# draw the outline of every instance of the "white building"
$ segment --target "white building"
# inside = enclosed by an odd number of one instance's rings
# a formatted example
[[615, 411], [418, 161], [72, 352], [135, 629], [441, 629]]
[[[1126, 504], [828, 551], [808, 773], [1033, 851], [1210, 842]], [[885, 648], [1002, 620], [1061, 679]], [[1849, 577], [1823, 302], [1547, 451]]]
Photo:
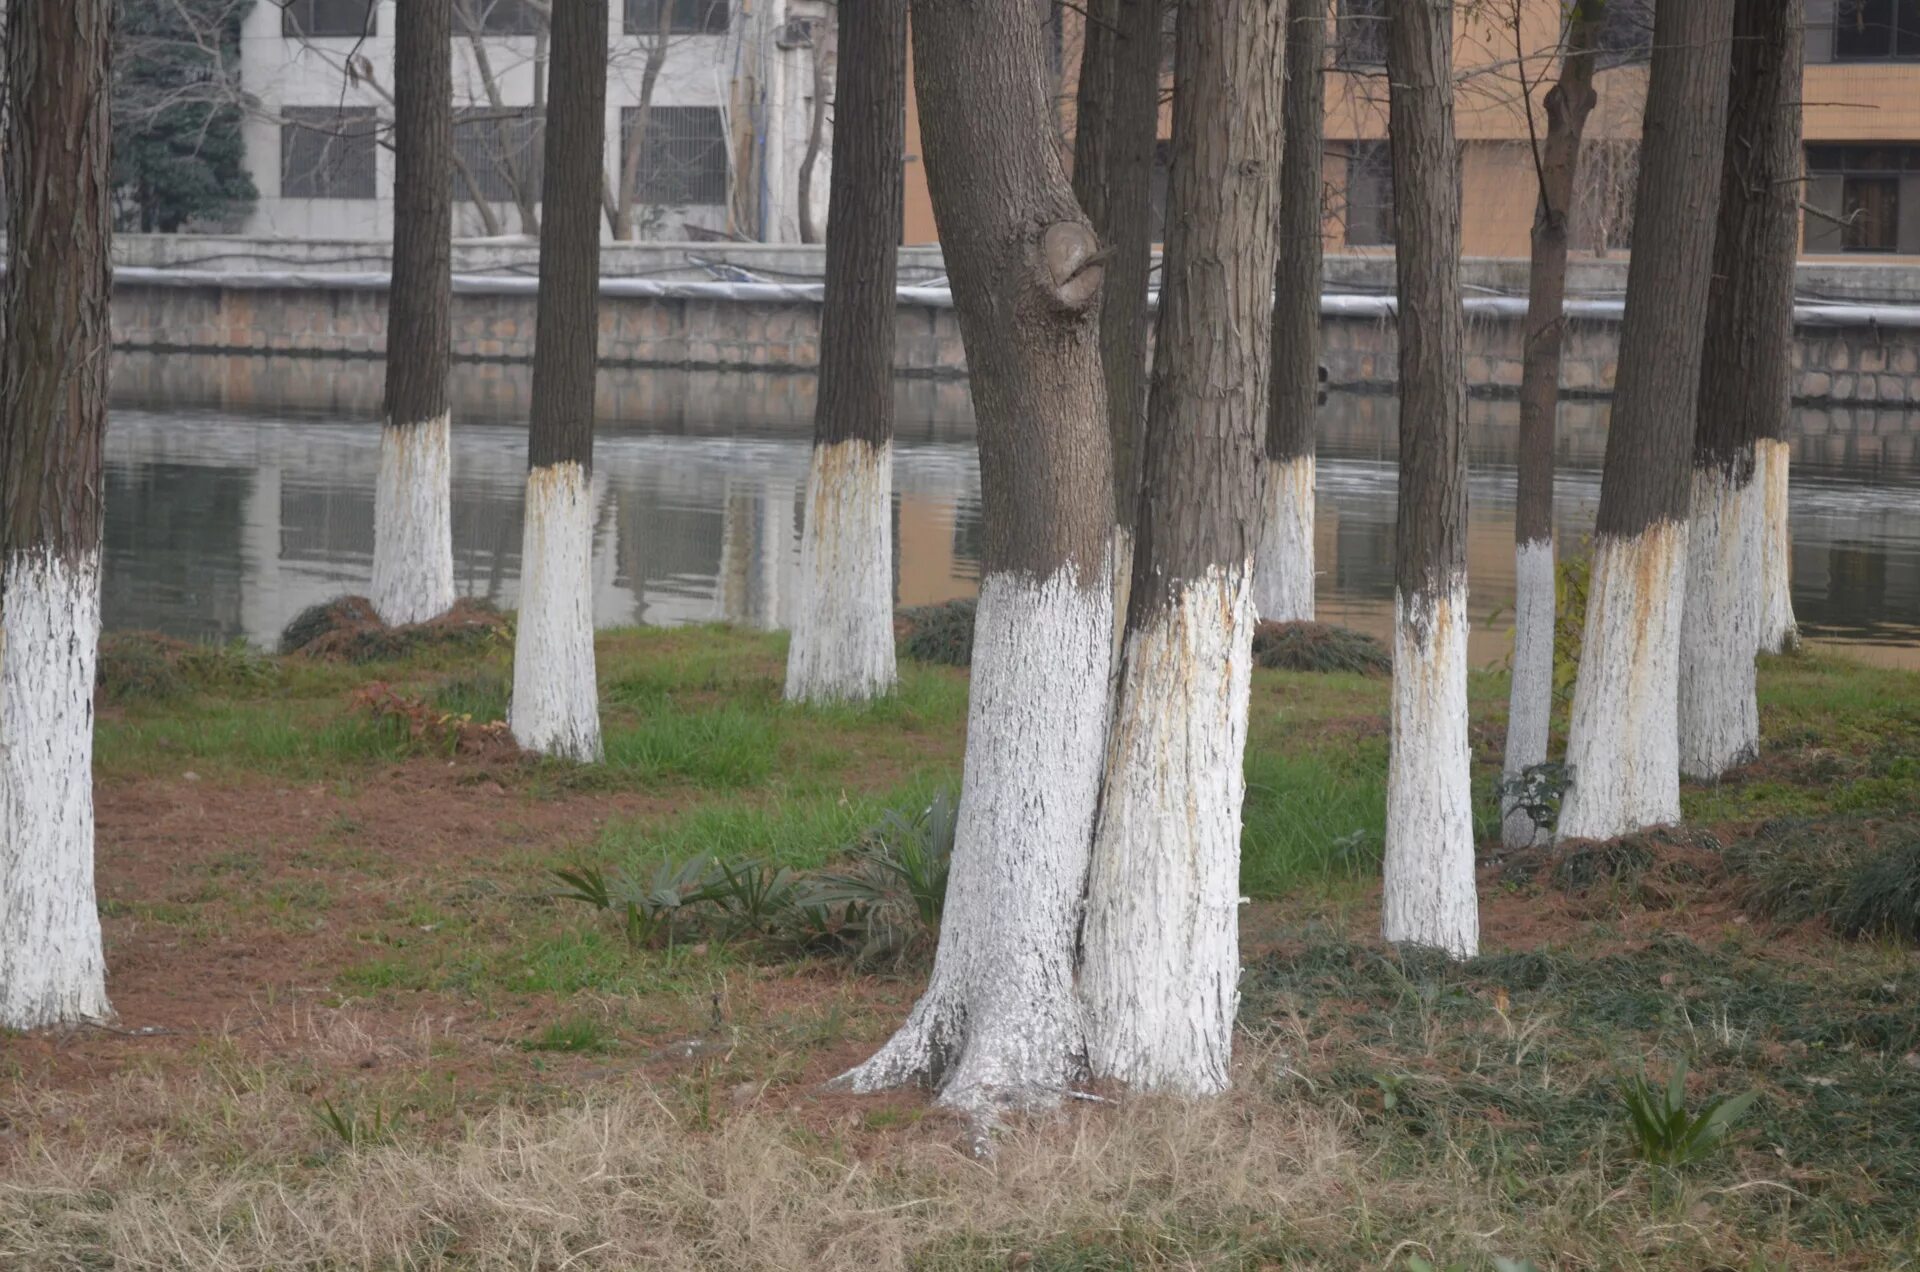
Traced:
[[[628, 237], [680, 239], [713, 235], [777, 242], [801, 241], [799, 186], [814, 120], [815, 83], [831, 98], [832, 40], [823, 0], [612, 0], [605, 173], [609, 207], [601, 228], [610, 236], [624, 171], [632, 176]], [[244, 125], [248, 164], [260, 197], [243, 228], [246, 233], [330, 239], [389, 239], [392, 232], [393, 155], [385, 131], [390, 123], [395, 0], [285, 0], [253, 7], [243, 21], [241, 80], [254, 105]], [[548, 48], [545, 13], [556, 0], [454, 0], [455, 232], [460, 235], [529, 234], [537, 228], [541, 160], [539, 107], [545, 101]], [[810, 185], [814, 227], [825, 225], [830, 144], [825, 109]], [[630, 154], [624, 144], [644, 116], [646, 124]]]

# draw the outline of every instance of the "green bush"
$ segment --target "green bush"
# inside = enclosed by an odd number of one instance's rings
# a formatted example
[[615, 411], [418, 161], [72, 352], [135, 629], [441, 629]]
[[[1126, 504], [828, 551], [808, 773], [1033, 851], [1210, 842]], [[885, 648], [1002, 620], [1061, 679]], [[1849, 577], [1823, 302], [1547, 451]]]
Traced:
[[1841, 936], [1870, 939], [1893, 936], [1911, 943], [1920, 943], [1920, 835], [1911, 835], [1872, 855], [1852, 869], [1844, 891], [1831, 910], [1831, 924]]
[[104, 636], [100, 641], [96, 667], [96, 687], [106, 701], [123, 704], [138, 701], [172, 701], [197, 691], [253, 692], [276, 681], [279, 670], [273, 660], [240, 642], [224, 645], [195, 644], [151, 632], [122, 632]]
[[1311, 622], [1260, 622], [1255, 627], [1252, 645], [1255, 664], [1264, 668], [1300, 672], [1320, 673], [1343, 672], [1370, 675], [1391, 675], [1393, 658], [1385, 646], [1373, 637], [1341, 627]]
[[903, 608], [896, 612], [896, 636], [899, 652], [910, 659], [956, 666], [970, 666], [976, 613], [976, 601], [971, 597], [933, 605]]

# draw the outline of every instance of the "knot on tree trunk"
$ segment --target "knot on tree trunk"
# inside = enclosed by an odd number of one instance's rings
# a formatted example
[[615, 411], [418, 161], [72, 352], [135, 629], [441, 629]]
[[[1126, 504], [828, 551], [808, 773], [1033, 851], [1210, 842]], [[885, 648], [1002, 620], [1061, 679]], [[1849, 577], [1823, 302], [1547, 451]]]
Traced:
[[1104, 263], [1109, 253], [1101, 249], [1097, 238], [1089, 227], [1077, 221], [1063, 221], [1050, 224], [1042, 234], [1041, 255], [1051, 296], [1060, 308], [1070, 311], [1084, 311], [1100, 293], [1104, 275]]

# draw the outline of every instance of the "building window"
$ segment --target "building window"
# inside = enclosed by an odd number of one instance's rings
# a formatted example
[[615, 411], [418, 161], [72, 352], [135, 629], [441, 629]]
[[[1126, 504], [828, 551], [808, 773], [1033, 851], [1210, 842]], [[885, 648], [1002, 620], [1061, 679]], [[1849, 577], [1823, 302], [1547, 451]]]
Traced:
[[[730, 165], [726, 136], [720, 111], [712, 107], [677, 107], [653, 106], [646, 111], [646, 129], [642, 138], [636, 176], [635, 201], [642, 206], [724, 206], [728, 200]], [[623, 108], [621, 120], [622, 146], [629, 142], [642, 112], [639, 108]]]
[[1857, 60], [1920, 59], [1920, 0], [1839, 0], [1836, 11], [1832, 54], [1836, 60]]
[[352, 37], [376, 35], [375, 8], [373, 0], [281, 0], [283, 36], [291, 38], [314, 37]]
[[1654, 32], [1654, 0], [1607, 0], [1596, 36], [1596, 64], [1600, 69], [1633, 64], [1645, 64], [1650, 61]]
[[1393, 191], [1390, 147], [1386, 140], [1350, 142], [1346, 155], [1346, 187], [1343, 213], [1346, 245], [1351, 246], [1391, 246], [1395, 241]]
[[539, 11], [525, 0], [455, 0], [456, 37], [478, 34], [511, 36], [537, 34], [542, 26]]
[[290, 198], [360, 199], [375, 198], [378, 118], [372, 110], [325, 107], [288, 107], [282, 111], [281, 146], [281, 195]]
[[1804, 235], [1805, 249], [1811, 253], [1920, 253], [1920, 145], [1816, 145], [1807, 147], [1807, 206]]
[[455, 199], [478, 196], [488, 202], [507, 203], [536, 202], [541, 199], [543, 164], [543, 126], [539, 113], [528, 107], [506, 114], [482, 107], [456, 110], [453, 131], [457, 163], [454, 178]]
[[624, 31], [630, 35], [647, 35], [661, 33], [665, 22], [664, 34], [723, 34], [729, 29], [731, 0], [624, 0]]
[[1387, 0], [1339, 0], [1337, 11], [1338, 26], [1335, 47], [1336, 65], [1343, 69], [1378, 69], [1386, 64], [1388, 31]]

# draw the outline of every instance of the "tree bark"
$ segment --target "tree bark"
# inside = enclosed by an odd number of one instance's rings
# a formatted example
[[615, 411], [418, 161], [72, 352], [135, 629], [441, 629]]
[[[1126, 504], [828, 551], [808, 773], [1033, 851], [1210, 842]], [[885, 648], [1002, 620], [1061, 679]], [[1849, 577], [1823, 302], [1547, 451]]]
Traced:
[[1400, 0], [1392, 6], [1387, 53], [1398, 304], [1399, 476], [1395, 563], [1395, 637], [1383, 895], [1383, 935], [1388, 941], [1438, 948], [1460, 959], [1475, 955], [1478, 941], [1466, 688], [1468, 624], [1465, 539], [1467, 527], [1466, 395], [1459, 259], [1461, 238], [1451, 70], [1453, 0]]
[[985, 1114], [997, 1106], [1051, 1104], [1084, 1066], [1084, 1044], [1073, 988], [1073, 959], [1101, 767], [1111, 643], [1111, 463], [1098, 340], [1102, 273], [1095, 236], [1077, 206], [1052, 138], [1042, 35], [1029, 0], [920, 0], [913, 11], [912, 40], [928, 175], [968, 361], [978, 429], [985, 532], [963, 785], [951, 884], [931, 983], [900, 1032], [872, 1059], [843, 1078], [856, 1091], [920, 1082], [938, 1090], [943, 1103]]
[[896, 678], [892, 614], [892, 396], [898, 243], [902, 227], [907, 8], [905, 0], [840, 0], [840, 36], [845, 54], [836, 94], [818, 396], [802, 543], [801, 596], [789, 648], [785, 696], [795, 701], [860, 700], [890, 693]]
[[6, 17], [6, 112], [7, 268], [0, 340], [0, 1027], [22, 1029], [110, 1015], [94, 886], [94, 816], [92, 799], [93, 689], [99, 626], [102, 454], [107, 409], [111, 222], [109, 95], [112, 5], [108, 0], [11, 0]]
[[1280, 180], [1278, 245], [1271, 324], [1271, 389], [1264, 445], [1264, 497], [1254, 569], [1254, 599], [1260, 618], [1276, 621], [1311, 621], [1314, 616], [1315, 427], [1319, 397], [1320, 306], [1323, 256], [1322, 173], [1326, 0], [1293, 0], [1286, 43], [1285, 148]]
[[1692, 444], [1721, 179], [1734, 0], [1690, 0], [1659, 5], [1645, 114], [1625, 317], [1596, 528], [1586, 624], [1567, 753], [1572, 779], [1557, 830], [1563, 838], [1608, 838], [1679, 819], [1677, 680], [1686, 570]]
[[376, 487], [372, 604], [389, 624], [416, 623], [446, 611], [455, 600], [451, 544], [450, 433], [447, 381], [450, 366], [452, 113], [451, 0], [419, 0], [397, 7], [394, 56], [395, 162], [393, 269], [389, 298], [388, 344], [401, 355], [387, 358], [385, 419]]
[[1227, 1087], [1238, 992], [1239, 847], [1251, 668], [1253, 550], [1269, 375], [1276, 192], [1282, 157], [1282, 83], [1275, 73], [1286, 37], [1287, 0], [1183, 0], [1179, 11], [1169, 220], [1125, 643], [1090, 876], [1081, 983], [1093, 1073], [1141, 1088], [1210, 1095]]
[[594, 663], [591, 573], [591, 481], [599, 274], [599, 196], [603, 173], [609, 11], [607, 0], [573, 0], [553, 13], [554, 90], [547, 110], [544, 180], [545, 225], [541, 235], [520, 609], [515, 652], [511, 724], [516, 740], [527, 749], [582, 761], [598, 760], [601, 750]]
[[1720, 207], [1693, 447], [1692, 500], [1678, 702], [1681, 772], [1708, 781], [1758, 755], [1759, 729], [1753, 652], [1760, 647], [1763, 588], [1765, 485], [1756, 481], [1757, 445], [1784, 437], [1791, 410], [1793, 302], [1799, 226], [1800, 126], [1804, 0], [1737, 0]]
[[[1584, 128], [1597, 99], [1593, 86], [1596, 47], [1605, 0], [1576, 0], [1569, 14], [1560, 78], [1544, 99], [1547, 127], [1544, 144], [1535, 152], [1539, 191], [1531, 237], [1531, 257], [1520, 404], [1516, 519], [1516, 570], [1515, 641], [1503, 773], [1511, 781], [1547, 760], [1552, 701], [1556, 593], [1553, 518], [1554, 447], [1565, 323], [1564, 309], [1572, 202]], [[1509, 849], [1531, 846], [1543, 832], [1512, 796], [1503, 797], [1503, 841]]]

